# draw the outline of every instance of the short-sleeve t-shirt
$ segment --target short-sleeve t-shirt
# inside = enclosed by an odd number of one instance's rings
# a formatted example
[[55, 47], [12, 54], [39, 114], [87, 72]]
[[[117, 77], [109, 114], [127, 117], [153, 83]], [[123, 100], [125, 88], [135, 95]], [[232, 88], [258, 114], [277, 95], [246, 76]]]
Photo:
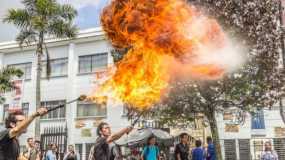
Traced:
[[181, 143], [180, 143], [176, 145], [175, 150], [175, 160], [177, 160], [177, 156], [178, 154], [180, 155], [180, 159], [183, 160], [189, 160], [188, 155], [189, 157], [189, 149], [188, 145], [185, 145]]
[[9, 133], [10, 129], [0, 130], [0, 160], [17, 160], [18, 157], [20, 152], [20, 149], [18, 141], [16, 138], [10, 138]]
[[192, 160], [204, 160], [204, 150], [200, 147], [196, 147], [196, 148], [192, 150]]
[[144, 148], [142, 153], [145, 158], [147, 158], [144, 160], [157, 160], [157, 158], [159, 155], [159, 150], [157, 146], [148, 146], [144, 147]]

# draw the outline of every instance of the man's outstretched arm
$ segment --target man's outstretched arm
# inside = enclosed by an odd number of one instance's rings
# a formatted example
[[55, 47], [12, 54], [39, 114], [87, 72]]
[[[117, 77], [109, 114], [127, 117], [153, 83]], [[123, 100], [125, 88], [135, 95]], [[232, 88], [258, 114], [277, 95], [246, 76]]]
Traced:
[[107, 143], [110, 143], [117, 140], [123, 136], [123, 135], [128, 133], [132, 131], [131, 130], [134, 128], [132, 127], [127, 127], [123, 129], [107, 138]]
[[19, 133], [23, 133], [21, 132], [26, 129], [34, 119], [47, 113], [47, 109], [45, 108], [39, 108], [37, 111], [21, 122], [15, 127], [10, 130], [9, 134], [10, 138], [16, 137], [17, 136], [21, 134]]

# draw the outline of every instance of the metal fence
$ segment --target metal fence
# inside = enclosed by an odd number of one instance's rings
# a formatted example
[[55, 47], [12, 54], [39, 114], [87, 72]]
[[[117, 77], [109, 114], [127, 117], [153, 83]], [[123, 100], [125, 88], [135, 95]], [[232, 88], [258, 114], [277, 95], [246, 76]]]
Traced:
[[41, 134], [41, 147], [43, 151], [47, 151], [49, 143], [50, 144], [56, 144], [58, 147], [58, 151], [60, 159], [63, 159], [64, 154], [67, 148], [67, 131], [66, 127], [58, 126], [60, 127], [49, 127], [44, 129], [44, 133]]
[[223, 153], [223, 156], [224, 160], [260, 160], [260, 157], [262, 153], [262, 151], [264, 151], [264, 143], [270, 141], [274, 150], [278, 153], [279, 160], [285, 160], [285, 138], [254, 138], [252, 139], [227, 139], [221, 140], [221, 144]]

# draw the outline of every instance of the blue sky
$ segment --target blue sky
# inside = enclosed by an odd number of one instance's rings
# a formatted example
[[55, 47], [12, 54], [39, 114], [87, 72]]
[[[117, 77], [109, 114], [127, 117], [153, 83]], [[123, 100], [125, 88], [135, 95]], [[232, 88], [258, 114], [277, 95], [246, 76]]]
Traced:
[[83, 29], [84, 29], [96, 26], [100, 26], [100, 14], [102, 10], [107, 4], [108, 3], [107, 0], [103, 0], [98, 3], [99, 4], [93, 5], [95, 4], [87, 5], [86, 5], [78, 9], [78, 16], [75, 21], [78, 26]]
[[[75, 21], [75, 23], [81, 28], [79, 29], [84, 29], [96, 27], [100, 26], [100, 14], [103, 8], [107, 5], [110, 0], [57, 0], [61, 3], [65, 3], [72, 4], [78, 11], [78, 16]], [[19, 8], [23, 7], [21, 3], [21, 0], [0, 0], [0, 42], [11, 41], [15, 39], [15, 35], [19, 32], [18, 31], [13, 25], [5, 24], [2, 23], [3, 16], [4, 16], [9, 8]]]

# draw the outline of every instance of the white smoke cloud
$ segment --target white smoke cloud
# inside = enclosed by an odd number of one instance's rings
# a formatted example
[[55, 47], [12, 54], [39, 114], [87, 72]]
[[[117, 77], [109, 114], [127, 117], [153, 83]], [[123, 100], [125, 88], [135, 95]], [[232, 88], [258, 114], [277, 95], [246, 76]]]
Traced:
[[242, 66], [245, 62], [246, 61], [245, 54], [245, 48], [237, 42], [233, 42], [230, 38], [227, 38], [226, 42], [228, 42], [222, 48], [216, 49], [202, 48], [202, 50], [198, 56], [196, 60], [198, 60], [196, 62], [200, 64], [213, 64], [219, 66], [225, 70], [227, 72], [232, 72], [236, 70]]

